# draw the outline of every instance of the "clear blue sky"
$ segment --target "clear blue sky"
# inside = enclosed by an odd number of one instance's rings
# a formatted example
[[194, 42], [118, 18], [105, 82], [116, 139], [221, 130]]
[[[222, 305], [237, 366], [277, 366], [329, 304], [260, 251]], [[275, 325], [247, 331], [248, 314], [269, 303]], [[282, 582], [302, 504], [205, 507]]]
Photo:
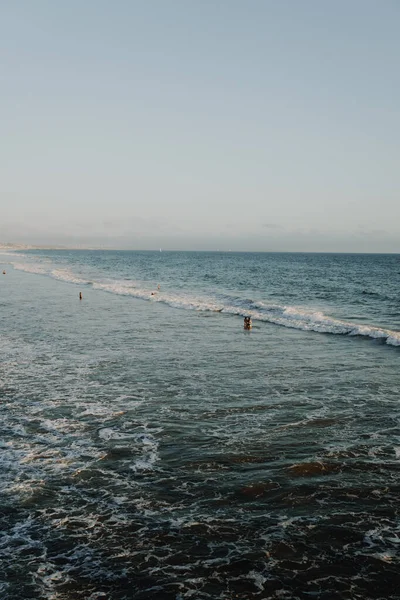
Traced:
[[22, 241], [34, 243], [92, 243], [135, 248], [158, 248], [279, 250], [400, 251], [400, 2], [396, 0], [154, 0], [4, 0], [0, 4], [0, 241]]

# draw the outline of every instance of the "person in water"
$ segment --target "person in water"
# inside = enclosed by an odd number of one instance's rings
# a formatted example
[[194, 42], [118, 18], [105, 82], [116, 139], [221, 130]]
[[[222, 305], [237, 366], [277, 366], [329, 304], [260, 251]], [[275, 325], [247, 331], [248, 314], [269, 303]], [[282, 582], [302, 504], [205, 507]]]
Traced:
[[81, 291], [79, 294], [79, 299], [82, 300], [83, 298]]
[[251, 318], [247, 316], [248, 317], [244, 317], [244, 329], [249, 330], [252, 328], [252, 322]]

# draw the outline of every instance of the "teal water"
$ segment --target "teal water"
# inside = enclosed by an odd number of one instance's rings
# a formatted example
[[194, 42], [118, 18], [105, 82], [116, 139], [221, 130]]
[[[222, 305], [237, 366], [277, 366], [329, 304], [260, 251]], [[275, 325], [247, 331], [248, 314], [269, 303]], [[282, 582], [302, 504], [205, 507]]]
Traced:
[[[2, 598], [94, 599], [275, 598], [360, 599], [399, 598], [400, 384], [400, 308], [399, 301], [400, 256], [70, 251], [33, 251], [0, 255], [0, 267], [8, 272], [0, 280], [0, 458], [0, 589]], [[253, 316], [253, 331], [243, 331], [243, 315]]]

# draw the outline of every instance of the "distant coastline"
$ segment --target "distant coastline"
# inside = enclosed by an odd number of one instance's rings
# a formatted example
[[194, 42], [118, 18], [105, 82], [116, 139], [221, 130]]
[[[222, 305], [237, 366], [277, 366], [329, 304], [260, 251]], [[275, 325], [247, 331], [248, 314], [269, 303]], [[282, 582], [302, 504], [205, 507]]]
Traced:
[[[0, 251], [27, 250], [64, 250], [68, 251], [75, 250], [108, 251], [143, 252], [159, 252], [158, 248], [138, 248], [86, 245], [69, 245], [35, 244], [21, 244], [9, 242], [0, 242]], [[250, 250], [198, 249], [166, 248], [164, 252], [190, 252], [219, 253], [223, 254], [228, 253], [251, 253], [282, 254], [343, 254], [354, 255], [363, 254], [368, 255], [372, 254], [381, 255], [399, 255], [400, 252], [367, 252], [323, 250], [274, 250], [270, 249], [260, 250]]]
[[98, 246], [89, 246], [83, 245], [81, 246], [77, 245], [73, 246], [57, 245], [38, 245], [24, 244], [10, 243], [0, 243], [0, 250], [103, 250], [114, 249], [112, 248], [105, 248]]

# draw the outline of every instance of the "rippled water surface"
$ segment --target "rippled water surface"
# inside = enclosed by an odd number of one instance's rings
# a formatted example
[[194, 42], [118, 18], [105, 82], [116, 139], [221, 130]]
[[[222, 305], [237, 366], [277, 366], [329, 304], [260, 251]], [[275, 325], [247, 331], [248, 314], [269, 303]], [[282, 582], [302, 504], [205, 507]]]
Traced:
[[[0, 278], [0, 521], [0, 595], [1, 599], [175, 599], [400, 599], [400, 531], [399, 508], [400, 476], [400, 256], [36, 251], [0, 255], [0, 267], [8, 273]], [[243, 331], [243, 315], [253, 316], [253, 330]]]

